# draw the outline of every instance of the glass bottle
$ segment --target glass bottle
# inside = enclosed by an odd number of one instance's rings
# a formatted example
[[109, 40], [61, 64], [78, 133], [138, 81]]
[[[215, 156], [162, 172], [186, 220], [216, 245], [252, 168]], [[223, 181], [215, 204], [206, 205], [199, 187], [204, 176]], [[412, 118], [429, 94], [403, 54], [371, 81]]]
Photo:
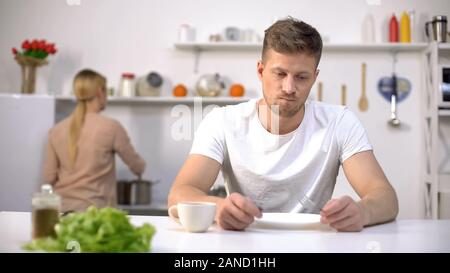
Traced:
[[367, 14], [364, 18], [362, 26], [362, 42], [365, 43], [371, 44], [375, 43], [375, 27], [374, 18], [372, 14]]
[[48, 236], [55, 236], [55, 225], [58, 223], [61, 206], [61, 197], [53, 192], [52, 186], [48, 184], [41, 185], [41, 191], [33, 194], [32, 203], [32, 239], [47, 237]]
[[411, 10], [410, 12], [409, 10], [410, 28], [411, 42], [419, 42], [419, 38], [418, 36], [420, 32], [417, 29], [416, 11], [415, 10]]

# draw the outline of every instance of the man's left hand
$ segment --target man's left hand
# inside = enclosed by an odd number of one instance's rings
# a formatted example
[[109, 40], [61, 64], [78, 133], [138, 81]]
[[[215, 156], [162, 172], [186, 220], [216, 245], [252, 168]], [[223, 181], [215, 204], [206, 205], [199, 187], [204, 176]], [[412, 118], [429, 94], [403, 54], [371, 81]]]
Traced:
[[339, 231], [361, 231], [364, 226], [364, 213], [363, 208], [361, 204], [354, 201], [351, 197], [347, 196], [342, 197], [337, 199], [332, 199], [328, 201], [322, 209], [320, 214], [321, 216], [321, 223], [328, 224], [332, 227]]

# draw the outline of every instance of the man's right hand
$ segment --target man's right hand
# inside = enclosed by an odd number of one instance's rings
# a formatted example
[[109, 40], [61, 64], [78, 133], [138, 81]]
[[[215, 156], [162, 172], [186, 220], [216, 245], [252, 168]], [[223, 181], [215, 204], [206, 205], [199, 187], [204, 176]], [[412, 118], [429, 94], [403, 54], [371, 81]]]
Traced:
[[217, 222], [221, 228], [231, 230], [242, 230], [246, 228], [254, 221], [254, 217], [262, 217], [261, 211], [254, 203], [249, 197], [245, 197], [238, 193], [232, 193], [221, 202], [218, 207], [216, 218]]

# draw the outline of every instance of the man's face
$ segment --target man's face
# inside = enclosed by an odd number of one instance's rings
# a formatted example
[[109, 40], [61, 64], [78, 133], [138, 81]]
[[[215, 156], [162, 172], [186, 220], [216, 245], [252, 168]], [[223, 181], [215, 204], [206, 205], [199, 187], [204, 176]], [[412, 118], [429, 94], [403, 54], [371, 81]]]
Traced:
[[279, 107], [279, 115], [282, 117], [291, 117], [300, 111], [309, 95], [311, 88], [315, 81], [319, 71], [316, 68], [316, 60], [314, 56], [304, 53], [286, 54], [282, 54], [270, 49], [266, 53], [264, 61], [259, 61], [257, 67], [258, 75], [262, 83], [263, 93], [265, 101], [272, 109], [275, 105]]

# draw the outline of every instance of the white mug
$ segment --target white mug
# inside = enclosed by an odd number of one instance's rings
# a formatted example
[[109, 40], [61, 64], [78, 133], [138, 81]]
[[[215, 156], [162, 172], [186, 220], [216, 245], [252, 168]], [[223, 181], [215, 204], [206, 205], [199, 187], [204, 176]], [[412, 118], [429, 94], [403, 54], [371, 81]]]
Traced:
[[[168, 213], [171, 218], [182, 225], [188, 232], [206, 232], [211, 225], [214, 221], [216, 210], [216, 204], [211, 202], [181, 202], [176, 205], [171, 206], [168, 210]], [[178, 219], [174, 214], [176, 209], [178, 213]]]

